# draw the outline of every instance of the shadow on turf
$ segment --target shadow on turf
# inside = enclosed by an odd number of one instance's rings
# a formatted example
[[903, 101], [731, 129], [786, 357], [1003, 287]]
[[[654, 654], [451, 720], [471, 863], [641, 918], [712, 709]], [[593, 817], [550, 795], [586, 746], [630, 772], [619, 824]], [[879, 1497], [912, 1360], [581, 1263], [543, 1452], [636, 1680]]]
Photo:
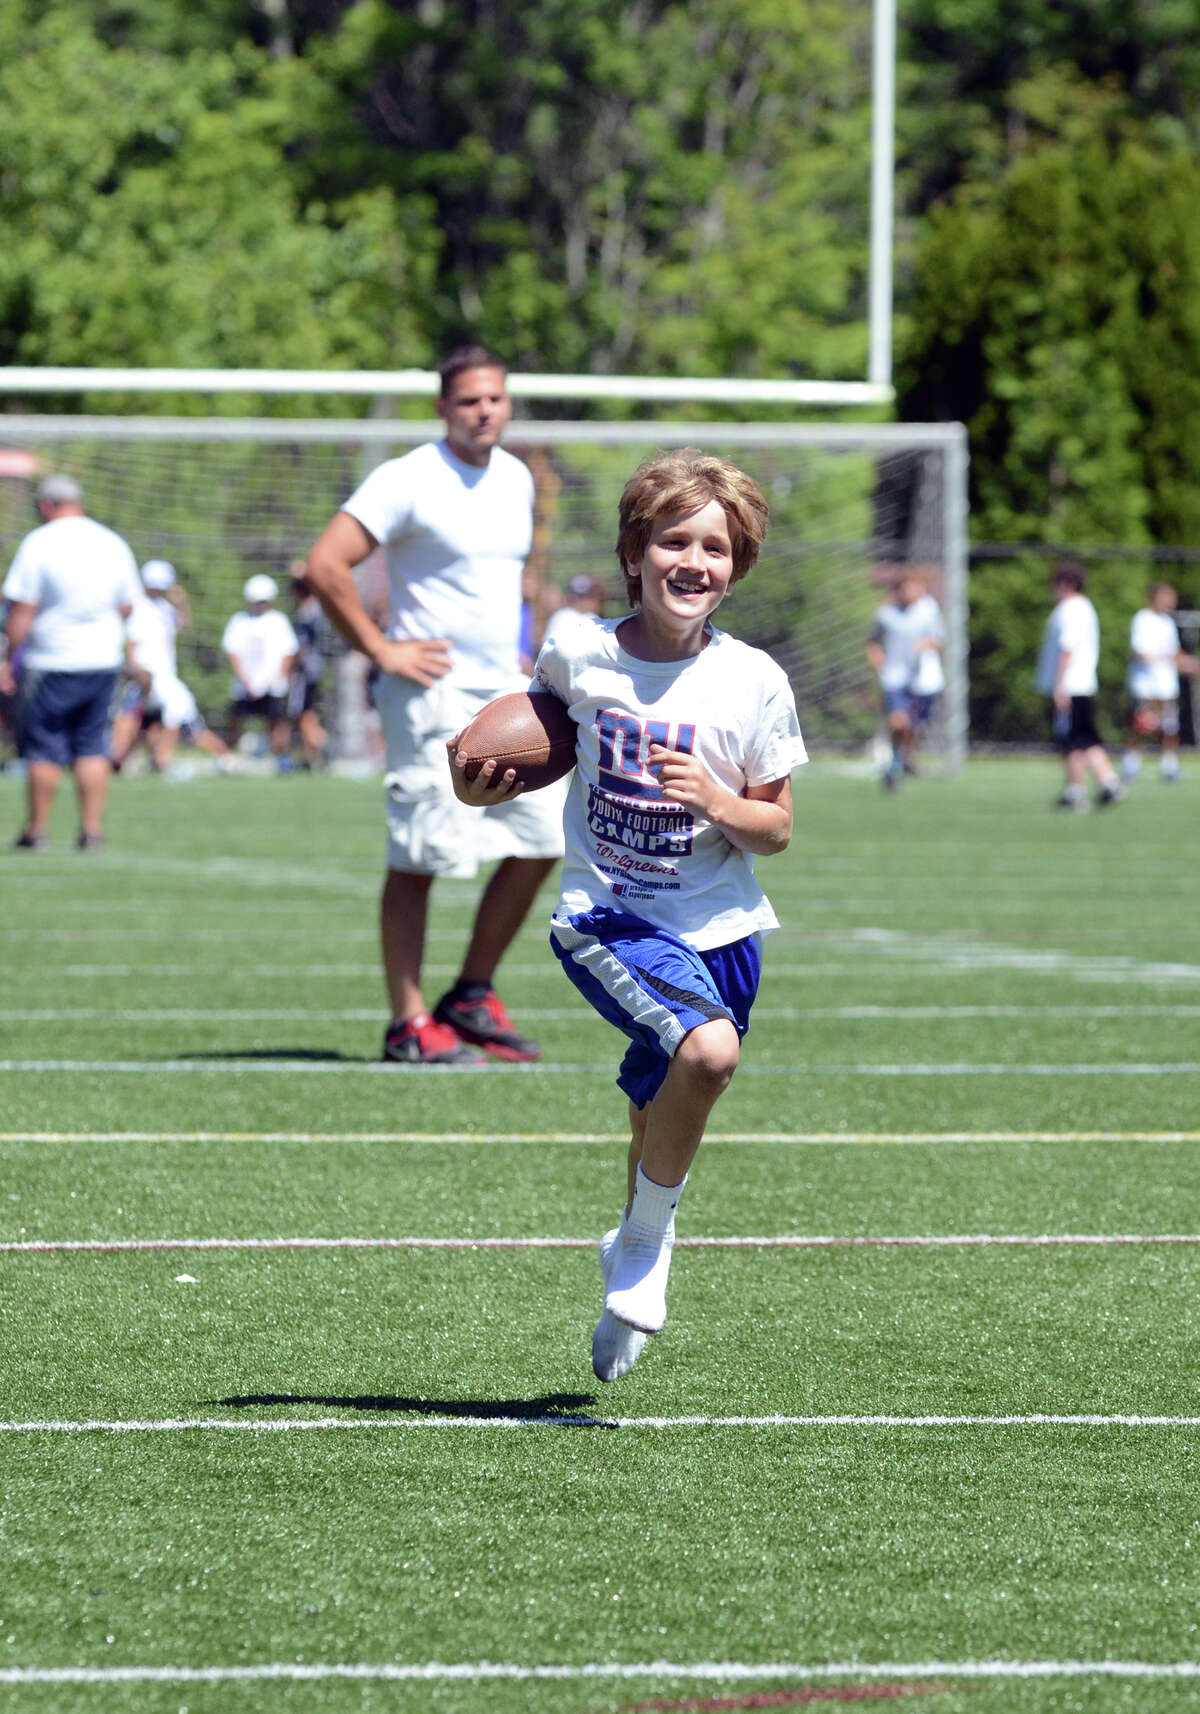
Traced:
[[578, 1427], [615, 1427], [613, 1423], [586, 1414], [586, 1408], [595, 1404], [594, 1395], [555, 1393], [527, 1399], [436, 1399], [389, 1395], [310, 1395], [279, 1393], [232, 1395], [205, 1404], [234, 1408], [277, 1406], [313, 1406], [470, 1419], [504, 1418], [534, 1422], [551, 1422]]
[[373, 1056], [346, 1054], [339, 1051], [319, 1048], [278, 1046], [269, 1048], [240, 1048], [228, 1050], [202, 1050], [166, 1056], [172, 1059], [194, 1061], [296, 1060], [364, 1063]]

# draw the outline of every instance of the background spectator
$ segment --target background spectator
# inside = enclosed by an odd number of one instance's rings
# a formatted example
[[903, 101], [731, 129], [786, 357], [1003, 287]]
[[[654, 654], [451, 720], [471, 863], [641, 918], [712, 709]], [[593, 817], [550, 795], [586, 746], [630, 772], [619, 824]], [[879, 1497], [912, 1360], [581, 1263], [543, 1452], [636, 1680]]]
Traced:
[[37, 507], [44, 522], [21, 541], [2, 590], [10, 605], [4, 622], [8, 656], [0, 667], [0, 687], [11, 694], [15, 687], [12, 657], [23, 648], [22, 678], [18, 714], [20, 750], [27, 767], [27, 819], [15, 844], [24, 849], [43, 849], [47, 846], [50, 814], [64, 767], [72, 770], [79, 805], [78, 847], [91, 850], [103, 845], [102, 821], [110, 775], [108, 754], [110, 711], [125, 647], [123, 625], [142, 593], [135, 558], [123, 539], [85, 514], [81, 485], [66, 474], [47, 476], [38, 490]]
[[287, 694], [300, 647], [290, 620], [273, 606], [279, 587], [271, 576], [259, 573], [248, 578], [243, 589], [245, 608], [229, 618], [222, 639], [222, 648], [229, 660], [233, 675], [229, 743], [236, 746], [247, 720], [258, 718], [266, 722], [271, 750], [278, 760], [287, 757], [291, 728], [287, 715]]

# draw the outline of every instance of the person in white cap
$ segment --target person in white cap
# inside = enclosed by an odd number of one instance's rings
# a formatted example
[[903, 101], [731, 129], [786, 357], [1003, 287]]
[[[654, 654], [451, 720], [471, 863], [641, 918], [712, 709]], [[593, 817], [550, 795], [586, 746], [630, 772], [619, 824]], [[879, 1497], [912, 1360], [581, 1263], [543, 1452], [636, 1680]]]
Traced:
[[544, 647], [547, 642], [560, 642], [567, 634], [584, 632], [591, 621], [601, 616], [604, 610], [605, 590], [603, 583], [598, 579], [586, 574], [575, 574], [567, 581], [562, 604], [551, 613], [546, 625], [542, 641]]
[[137, 603], [126, 628], [130, 675], [113, 723], [111, 758], [115, 769], [121, 769], [144, 733], [155, 772], [171, 770], [179, 737], [184, 733], [191, 743], [214, 758], [221, 772], [228, 768], [230, 751], [220, 736], [208, 728], [193, 695], [178, 673], [176, 643], [178, 632], [190, 625], [190, 606], [177, 581], [174, 567], [163, 559], [148, 560], [140, 570], [146, 597]]
[[0, 664], [0, 688], [11, 694], [16, 685], [13, 658], [21, 650], [22, 671], [18, 709], [19, 748], [27, 767], [27, 819], [15, 844], [22, 849], [41, 850], [48, 846], [51, 809], [65, 768], [72, 770], [79, 807], [78, 847], [87, 851], [103, 845], [102, 823], [110, 776], [109, 751], [110, 708], [125, 652], [124, 624], [142, 593], [134, 555], [123, 538], [85, 514], [81, 484], [67, 474], [49, 475], [38, 488], [37, 507], [43, 523], [22, 539], [4, 583], [6, 656]]
[[222, 639], [222, 649], [228, 658], [233, 675], [229, 743], [235, 746], [248, 718], [262, 718], [267, 724], [272, 752], [282, 765], [290, 746], [291, 724], [287, 716], [287, 693], [300, 646], [290, 619], [273, 606], [279, 587], [270, 575], [259, 573], [247, 578], [243, 590], [245, 608], [229, 618]]

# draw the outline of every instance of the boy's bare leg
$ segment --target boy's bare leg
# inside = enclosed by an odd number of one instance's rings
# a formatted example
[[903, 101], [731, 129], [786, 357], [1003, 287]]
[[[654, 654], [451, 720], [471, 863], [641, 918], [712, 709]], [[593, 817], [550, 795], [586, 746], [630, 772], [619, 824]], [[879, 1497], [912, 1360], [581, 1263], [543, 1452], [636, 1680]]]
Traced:
[[641, 1163], [646, 1124], [649, 1112], [649, 1103], [639, 1109], [630, 1100], [629, 1111], [632, 1138], [629, 1150], [627, 1172], [627, 1195], [625, 1209], [626, 1218], [631, 1208], [636, 1184], [638, 1167]]
[[683, 1038], [661, 1087], [644, 1113], [639, 1160], [638, 1117], [629, 1156], [634, 1189], [611, 1266], [607, 1271], [606, 1312], [644, 1333], [659, 1332], [666, 1318], [665, 1292], [674, 1238], [674, 1211], [714, 1104], [731, 1079], [738, 1061], [740, 1039], [732, 1022], [719, 1018], [696, 1028]]
[[717, 1019], [693, 1029], [679, 1045], [664, 1082], [647, 1109], [640, 1163], [644, 1176], [661, 1186], [675, 1186], [683, 1180], [692, 1164], [713, 1106], [732, 1078], [739, 1056], [739, 1040], [735, 1026], [726, 1019]]

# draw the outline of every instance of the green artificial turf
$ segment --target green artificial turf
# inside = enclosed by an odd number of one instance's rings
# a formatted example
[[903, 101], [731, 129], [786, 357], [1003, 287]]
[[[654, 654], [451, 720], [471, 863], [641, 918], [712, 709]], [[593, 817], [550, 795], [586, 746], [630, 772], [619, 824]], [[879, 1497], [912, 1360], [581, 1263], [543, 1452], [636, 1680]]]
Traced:
[[[0, 1423], [328, 1423], [129, 1432], [0, 1429], [0, 1668], [506, 1662], [519, 1667], [722, 1662], [795, 1665], [793, 1677], [515, 1680], [0, 1683], [0, 1707], [42, 1710], [604, 1711], [868, 1688], [851, 1662], [941, 1666], [929, 1680], [879, 1679], [877, 1700], [949, 1711], [1178, 1710], [1194, 1705], [1198, 1680], [957, 1676], [972, 1662], [1200, 1662], [1198, 1429], [1182, 1425], [726, 1423], [728, 1417], [1200, 1416], [1200, 1244], [679, 1248], [667, 1328], [621, 1383], [597, 1384], [588, 1359], [601, 1282], [592, 1248], [13, 1250], [0, 1254]], [[4, 853], [0, 1030], [0, 1241], [10, 1244], [222, 1238], [595, 1238], [616, 1219], [624, 1178], [624, 1104], [612, 1081], [620, 1043], [578, 1000], [546, 950], [541, 909], [509, 956], [501, 987], [516, 1018], [544, 1042], [543, 1064], [458, 1075], [381, 1068], [382, 1005], [374, 922], [381, 845], [378, 782], [293, 778], [116, 781], [105, 853], [76, 854], [64, 795], [50, 854]], [[680, 1238], [1200, 1235], [1200, 966], [1194, 931], [1192, 782], [1170, 791], [1148, 778], [1114, 812], [1056, 817], [1053, 763], [974, 764], [958, 782], [915, 782], [888, 798], [870, 781], [816, 768], [796, 780], [796, 839], [760, 872], [781, 916], [742, 1066], [716, 1113], [679, 1213]], [[429, 987], [453, 976], [477, 888], [457, 881], [435, 889]], [[17, 827], [20, 787], [0, 780], [0, 818]]]

